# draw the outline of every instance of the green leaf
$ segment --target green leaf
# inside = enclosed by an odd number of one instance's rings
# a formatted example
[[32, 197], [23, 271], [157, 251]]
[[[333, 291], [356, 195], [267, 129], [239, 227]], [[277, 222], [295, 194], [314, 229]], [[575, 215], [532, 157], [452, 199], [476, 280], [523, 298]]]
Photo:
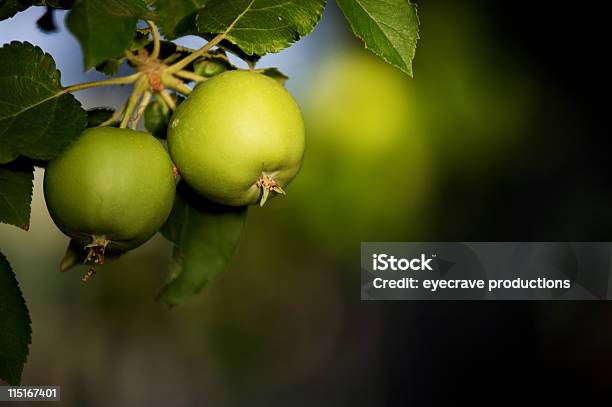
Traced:
[[9, 263], [4, 255], [0, 252], [0, 378], [14, 386], [20, 384], [22, 371], [28, 355], [31, 341], [31, 320], [21, 290]]
[[17, 226], [25, 230], [29, 229], [33, 180], [33, 166], [28, 160], [18, 160], [12, 163], [4, 165], [0, 165], [0, 222]]
[[419, 22], [416, 5], [407, 0], [335, 0], [348, 21], [355, 35], [362, 40], [367, 48], [393, 66], [412, 76], [412, 61], [415, 55], [416, 47], [419, 36]]
[[87, 70], [100, 64], [106, 60], [123, 53], [129, 46], [134, 36], [137, 21], [145, 15], [147, 11], [146, 3], [141, 0], [77, 0], [66, 18], [66, 26], [79, 41], [83, 52], [85, 69]]
[[164, 236], [175, 244], [169, 278], [160, 295], [161, 300], [170, 306], [174, 306], [198, 293], [202, 288], [224, 270], [232, 257], [240, 239], [247, 213], [246, 207], [228, 207], [210, 202], [201, 197], [191, 190], [184, 182], [180, 182], [177, 188], [177, 195], [172, 213], [161, 231]]
[[209, 0], [156, 0], [154, 7], [158, 16], [157, 20], [160, 30], [167, 40], [171, 40], [183, 36], [197, 33], [195, 21], [198, 10], [206, 4]]
[[88, 122], [87, 124], [87, 128], [96, 127], [108, 121], [112, 117], [115, 112], [112, 108], [95, 108], [87, 110], [87, 118]]
[[279, 52], [312, 31], [319, 20], [325, 6], [325, 0], [210, 0], [204, 9], [199, 12], [196, 21], [198, 31], [202, 34], [214, 34], [227, 33], [226, 38], [239, 47], [248, 55]]
[[0, 0], [0, 21], [7, 19], [12, 17], [19, 12], [23, 11], [33, 5], [33, 1], [23, 0], [6, 0], [4, 1]]
[[47, 160], [54, 158], [73, 140], [79, 136], [86, 124], [86, 114], [79, 103], [73, 96], [62, 91], [59, 72], [52, 57], [29, 43], [12, 42], [0, 48], [0, 122], [0, 163], [11, 162], [21, 155], [34, 159]]

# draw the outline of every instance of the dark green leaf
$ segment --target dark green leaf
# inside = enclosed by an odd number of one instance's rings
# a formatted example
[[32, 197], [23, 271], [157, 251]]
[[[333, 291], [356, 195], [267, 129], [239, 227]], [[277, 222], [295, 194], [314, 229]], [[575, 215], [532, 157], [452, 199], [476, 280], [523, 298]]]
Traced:
[[412, 61], [414, 57], [419, 36], [419, 22], [416, 5], [407, 0], [337, 0], [338, 5], [348, 21], [355, 35], [364, 42], [365, 46], [388, 63], [398, 68], [412, 77]]
[[20, 384], [22, 371], [28, 355], [31, 341], [31, 322], [27, 308], [17, 281], [8, 261], [0, 252], [0, 378], [14, 386]]
[[158, 16], [157, 20], [160, 29], [165, 38], [169, 40], [183, 36], [197, 33], [195, 22], [197, 11], [206, 4], [210, 0], [156, 0], [155, 7]]
[[201, 197], [191, 190], [184, 182], [180, 182], [177, 188], [177, 195], [172, 213], [161, 231], [164, 236], [175, 244], [169, 277], [166, 285], [160, 294], [161, 299], [170, 306], [174, 306], [198, 293], [202, 288], [224, 270], [232, 257], [240, 239], [247, 212], [246, 207], [228, 207], [210, 202]]
[[128, 47], [134, 36], [138, 19], [143, 17], [147, 11], [146, 3], [141, 0], [77, 0], [66, 19], [66, 26], [80, 42], [84, 58], [84, 65], [86, 70], [96, 66], [107, 60], [123, 53]]
[[265, 68], [262, 73], [265, 75], [270, 77], [274, 79], [284, 86], [289, 77], [281, 72], [279, 69], [275, 68]]
[[226, 38], [238, 46], [248, 55], [261, 55], [272, 52], [278, 52], [312, 31], [320, 18], [325, 6], [325, 0], [210, 0], [204, 9], [199, 12], [196, 21], [198, 31], [202, 34], [212, 34], [227, 33]]
[[8, 163], [23, 155], [33, 159], [48, 160], [54, 158], [73, 140], [80, 135], [86, 124], [86, 114], [76, 99], [71, 95], [62, 92], [59, 72], [52, 57], [40, 49], [28, 43], [13, 42], [0, 48], [0, 122], [0, 163]]
[[31, 201], [33, 184], [33, 165], [27, 160], [21, 159], [9, 164], [0, 165], [0, 222], [17, 226], [25, 230], [29, 230]]
[[111, 118], [114, 113], [114, 110], [109, 108], [96, 108], [87, 110], [87, 117], [88, 121], [87, 126], [88, 128], [95, 127], [99, 126], [107, 121]]
[[29, 0], [3, 0], [5, 1], [0, 0], [0, 21], [13, 17], [17, 13], [26, 9], [33, 5], [33, 1]]

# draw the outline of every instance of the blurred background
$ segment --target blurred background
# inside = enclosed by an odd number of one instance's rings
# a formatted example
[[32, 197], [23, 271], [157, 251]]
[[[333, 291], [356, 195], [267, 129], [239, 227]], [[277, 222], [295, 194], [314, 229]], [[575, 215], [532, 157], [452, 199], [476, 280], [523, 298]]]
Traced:
[[[87, 285], [80, 281], [82, 269], [60, 275], [58, 265], [68, 241], [51, 222], [42, 195], [42, 170], [37, 170], [30, 232], [0, 224], [0, 246], [15, 270], [33, 319], [33, 341], [22, 384], [61, 385], [65, 404], [101, 406], [113, 405], [310, 406], [431, 404], [444, 399], [490, 396], [490, 400], [591, 400], [609, 389], [612, 379], [612, 306], [605, 302], [360, 302], [359, 255], [360, 241], [610, 241], [612, 237], [612, 180], [607, 140], [610, 135], [610, 77], [606, 61], [611, 11], [607, 3], [534, 2], [520, 5], [509, 2], [430, 0], [418, 2], [422, 29], [411, 79], [374, 58], [354, 39], [337, 8], [330, 3], [316, 31], [286, 51], [264, 57], [259, 66], [276, 66], [291, 77], [288, 86], [304, 109], [308, 130], [308, 144], [303, 170], [287, 190], [288, 195], [250, 211], [245, 234], [229, 270], [193, 300], [170, 311], [154, 300], [164, 280], [172, 246], [159, 236], [103, 270]], [[79, 45], [63, 26], [64, 13], [56, 13], [59, 32], [45, 35], [34, 26], [44, 9], [34, 8], [0, 24], [0, 42], [30, 41], [55, 57], [64, 85], [102, 78], [98, 72], [83, 73]], [[121, 105], [129, 90], [108, 88], [80, 92], [76, 95], [86, 108]], [[202, 40], [184, 37], [180, 43], [197, 47]]]

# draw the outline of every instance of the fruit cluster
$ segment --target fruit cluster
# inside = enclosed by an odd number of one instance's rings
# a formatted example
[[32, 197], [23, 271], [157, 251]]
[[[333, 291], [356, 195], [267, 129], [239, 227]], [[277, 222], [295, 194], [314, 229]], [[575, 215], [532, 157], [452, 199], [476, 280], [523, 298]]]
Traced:
[[284, 189], [298, 173], [303, 158], [305, 129], [301, 111], [290, 93], [275, 80], [258, 72], [235, 70], [222, 73], [198, 85], [188, 98], [177, 107], [170, 120], [167, 135], [168, 150], [151, 134], [130, 129], [104, 126], [87, 129], [61, 156], [50, 162], [45, 172], [44, 187], [45, 199], [52, 218], [62, 232], [83, 244], [89, 250], [86, 262], [103, 263], [106, 250], [128, 251], [144, 243], [156, 233], [170, 214], [175, 196], [177, 174], [203, 198], [228, 206], [262, 205], [275, 194], [284, 194]]

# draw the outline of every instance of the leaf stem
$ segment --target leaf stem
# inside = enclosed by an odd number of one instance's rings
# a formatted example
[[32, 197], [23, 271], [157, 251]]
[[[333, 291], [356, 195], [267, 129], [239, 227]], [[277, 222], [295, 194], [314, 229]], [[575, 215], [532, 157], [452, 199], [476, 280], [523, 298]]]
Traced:
[[139, 72], [131, 75], [122, 77], [90, 82], [87, 82], [73, 85], [66, 87], [62, 90], [62, 93], [70, 93], [86, 89], [97, 87], [120, 85], [130, 84], [136, 82], [141, 75], [141, 73]]
[[150, 56], [150, 59], [155, 60], [159, 57], [160, 51], [160, 38], [158, 29], [156, 25], [153, 21], [149, 20], [145, 21], [149, 26], [152, 34], [153, 40], [153, 48], [152, 52]]
[[182, 70], [175, 73], [175, 76], [188, 80], [192, 81], [199, 82], [207, 80], [207, 78], [189, 71], [183, 70]]
[[132, 114], [140, 98], [147, 88], [148, 84], [147, 78], [144, 76], [139, 79], [134, 88], [128, 100], [124, 114], [124, 116], [120, 124], [120, 128], [126, 128], [128, 124], [131, 119]]
[[168, 92], [164, 90], [163, 90], [158, 93], [158, 94], [163, 102], [172, 110], [176, 110], [176, 104]]
[[[213, 39], [197, 50], [189, 55], [170, 66], [166, 70], [167, 73], [174, 73], [184, 69], [188, 65], [207, 52], [213, 47], [219, 43], [225, 38], [226, 34], [229, 30], [229, 29], [225, 32], [217, 35]], [[233, 24], [229, 27], [233, 29]]]

